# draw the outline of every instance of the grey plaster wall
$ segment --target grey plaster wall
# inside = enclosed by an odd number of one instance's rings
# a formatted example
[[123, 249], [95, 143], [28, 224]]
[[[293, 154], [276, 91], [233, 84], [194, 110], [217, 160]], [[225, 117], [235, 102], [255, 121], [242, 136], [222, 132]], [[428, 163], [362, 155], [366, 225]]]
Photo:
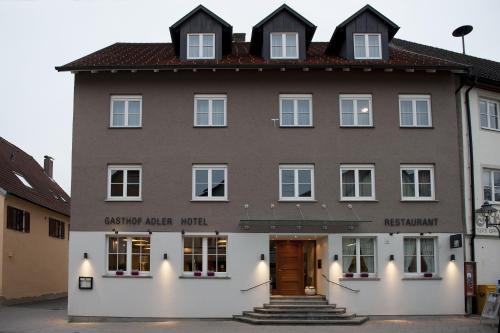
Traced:
[[[359, 72], [319, 71], [297, 71], [229, 71], [106, 73], [78, 73], [75, 79], [72, 198], [72, 230], [111, 230], [114, 226], [103, 224], [106, 216], [172, 217], [176, 221], [182, 217], [205, 217], [209, 226], [189, 227], [178, 225], [151, 228], [152, 230], [239, 231], [238, 222], [247, 216], [243, 205], [248, 203], [250, 219], [274, 219], [269, 205], [276, 202], [275, 215], [277, 219], [301, 219], [295, 203], [278, 203], [278, 168], [281, 163], [314, 163], [316, 202], [300, 203], [305, 219], [325, 219], [329, 217], [320, 204], [326, 203], [332, 219], [369, 220], [373, 222], [356, 224], [355, 232], [415, 231], [420, 232], [458, 232], [462, 230], [462, 222], [458, 128], [452, 75], [448, 73]], [[343, 163], [375, 163], [377, 201], [353, 203], [354, 211], [344, 202], [340, 202], [339, 167]], [[191, 202], [192, 168], [193, 163], [224, 163], [228, 165], [228, 202]], [[106, 202], [107, 164], [139, 163], [143, 165], [143, 202]], [[430, 163], [435, 165], [436, 202], [400, 202], [400, 167], [401, 163]], [[279, 117], [279, 93], [309, 93], [313, 95], [313, 128], [274, 128], [271, 119]], [[227, 94], [228, 128], [193, 128], [193, 96], [197, 93]], [[371, 93], [373, 100], [373, 128], [339, 128], [339, 95], [343, 93]], [[109, 103], [111, 94], [141, 94], [143, 98], [143, 127], [139, 129], [109, 129]], [[399, 128], [398, 94], [431, 94], [433, 128], [425, 129]], [[389, 228], [384, 225], [384, 219], [392, 217], [439, 218], [438, 226]], [[147, 230], [146, 226], [118, 226], [119, 230]], [[348, 231], [343, 223], [328, 232]]]

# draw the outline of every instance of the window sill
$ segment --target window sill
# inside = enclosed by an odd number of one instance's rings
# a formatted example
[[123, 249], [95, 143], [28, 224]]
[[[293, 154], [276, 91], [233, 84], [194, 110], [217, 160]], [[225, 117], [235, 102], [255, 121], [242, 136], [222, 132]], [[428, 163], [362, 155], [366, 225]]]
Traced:
[[375, 199], [357, 199], [351, 198], [349, 199], [340, 199], [339, 202], [359, 202], [374, 203], [378, 203], [379, 201]]
[[106, 201], [104, 202], [143, 202], [143, 199], [125, 199], [114, 199], [108, 198], [104, 200]]
[[380, 281], [380, 278], [376, 277], [343, 277], [338, 279], [340, 280], [338, 281]]
[[424, 277], [418, 276], [420, 277], [403, 277], [402, 280], [405, 281], [417, 281], [434, 280], [442, 280], [442, 278], [437, 276], [435, 277]]
[[194, 276], [182, 275], [178, 277], [180, 278], [178, 279], [200, 279], [211, 280], [209, 279], [216, 280], [227, 280], [232, 278], [228, 276]]
[[298, 126], [289, 125], [291, 126], [286, 126], [280, 125], [279, 128], [284, 129], [288, 129], [292, 128], [297, 129], [297, 128], [308, 129], [314, 128], [314, 126], [312, 125], [300, 126], [296, 125]]
[[424, 199], [426, 200], [418, 199], [401, 199], [400, 202], [405, 203], [403, 202], [416, 203], [420, 203], [418, 202], [425, 203], [438, 203], [439, 201], [440, 200], [430, 199]]
[[281, 199], [277, 201], [281, 203], [308, 203], [308, 202], [312, 203], [316, 203], [319, 201], [312, 199]]
[[201, 125], [193, 125], [193, 128], [228, 128], [228, 126], [226, 125], [217, 126]]
[[400, 126], [400, 129], [434, 129], [434, 126]]
[[145, 279], [143, 278], [150, 279], [154, 277], [151, 275], [129, 275], [131, 274], [123, 275], [119, 275], [105, 274], [101, 276], [104, 278], [127, 278], [136, 279], [134, 278], [141, 279]]
[[351, 128], [356, 129], [371, 128], [375, 128], [375, 126], [371, 125], [366, 126], [352, 125], [353, 126], [349, 125], [340, 125], [340, 128], [351, 129]]
[[500, 133], [500, 129], [489, 128], [485, 127], [481, 127], [482, 130], [495, 132]]
[[127, 127], [129, 126], [125, 126], [117, 127], [119, 126], [113, 127], [115, 126], [109, 126], [108, 129], [142, 129], [142, 126], [133, 126]]
[[221, 203], [231, 202], [227, 199], [193, 199], [189, 201], [192, 202], [201, 202], [199, 203], [208, 202], [223, 202]]

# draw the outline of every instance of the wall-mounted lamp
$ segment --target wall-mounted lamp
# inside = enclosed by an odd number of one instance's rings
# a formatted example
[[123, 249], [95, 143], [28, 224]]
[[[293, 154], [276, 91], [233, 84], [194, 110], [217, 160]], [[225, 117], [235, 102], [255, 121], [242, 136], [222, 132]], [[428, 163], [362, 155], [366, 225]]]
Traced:
[[393, 254], [392, 253], [389, 257], [389, 261], [394, 261], [395, 259]]
[[88, 259], [88, 253], [86, 252], [83, 253], [83, 258], [86, 259]]
[[265, 260], [265, 255], [263, 254], [260, 255], [260, 260], [263, 261]]
[[388, 234], [391, 236], [393, 236], [394, 233], [392, 232]]
[[185, 231], [183, 230], [181, 230], [181, 234], [184, 235], [185, 233]]
[[166, 260], [168, 260], [168, 254], [166, 253], [163, 254], [163, 259]]
[[455, 262], [456, 259], [455, 254], [451, 254], [450, 257], [450, 261]]
[[333, 259], [334, 261], [338, 261], [338, 254], [334, 254]]
[[112, 230], [115, 234], [118, 234], [118, 229], [117, 231], [114, 227]]
[[219, 235], [219, 231], [216, 230], [215, 233], [217, 235]]
[[148, 229], [149, 230], [147, 230], [149, 235], [153, 234], [152, 233], [152, 231]]

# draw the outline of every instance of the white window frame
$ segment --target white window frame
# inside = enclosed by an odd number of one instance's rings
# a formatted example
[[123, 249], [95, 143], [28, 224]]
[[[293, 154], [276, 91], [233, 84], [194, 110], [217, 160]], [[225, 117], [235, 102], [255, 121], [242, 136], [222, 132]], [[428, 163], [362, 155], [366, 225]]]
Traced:
[[[312, 94], [279, 94], [279, 101], [280, 123], [280, 127], [313, 127], [313, 111], [312, 98]], [[309, 103], [309, 125], [298, 125], [298, 100], [307, 100]], [[294, 120], [292, 125], [287, 125], [283, 124], [283, 119], [282, 112], [283, 114], [282, 102], [285, 100], [292, 100], [294, 106], [293, 108]]]
[[[400, 167], [400, 179], [401, 201], [431, 201], [435, 200], [435, 184], [434, 169], [434, 165], [409, 165], [402, 164]], [[415, 174], [415, 197], [405, 197], [403, 194], [403, 177], [402, 170], [413, 170]], [[419, 183], [420, 185], [418, 171], [430, 171], [431, 189], [431, 197], [420, 197], [419, 188]]]
[[[432, 273], [433, 277], [437, 275], [439, 263], [438, 260], [438, 237], [420, 237], [405, 236], [403, 239], [403, 274], [406, 276], [412, 276], [410, 277], [421, 276], [427, 273]], [[433, 249], [434, 259], [434, 272], [422, 272], [421, 269], [421, 256], [422, 258], [420, 240], [422, 239], [433, 239], [434, 251]], [[416, 239], [416, 250], [417, 268], [417, 272], [405, 272], [404, 261], [405, 254], [404, 249], [404, 239]]]
[[[346, 164], [342, 164], [340, 167], [340, 193], [341, 201], [372, 201], [376, 199], [375, 192], [375, 165], [371, 164], [356, 164], [350, 165]], [[349, 170], [354, 170], [355, 182], [355, 197], [347, 197], [343, 196], [342, 185], [343, 187], [342, 172]], [[372, 196], [359, 196], [359, 171], [364, 171], [362, 170], [367, 170], [371, 171], [371, 176]]]
[[[228, 201], [228, 166], [223, 164], [192, 164], [192, 201]], [[210, 190], [207, 197], [196, 196], [196, 170], [208, 170], [208, 185], [207, 185]], [[212, 170], [224, 170], [224, 197], [216, 197], [212, 196]]]
[[202, 270], [201, 272], [202, 276], [207, 276], [208, 268], [208, 238], [224, 238], [227, 240], [226, 245], [226, 272], [213, 272], [215, 277], [224, 277], [228, 276], [228, 271], [229, 263], [228, 265], [229, 255], [228, 251], [229, 249], [229, 239], [228, 235], [218, 234], [220, 235], [210, 235], [212, 236], [201, 234], [196, 234], [186, 233], [182, 239], [182, 245], [183, 249], [182, 250], [181, 270], [183, 276], [194, 277], [194, 271], [184, 271], [184, 255], [185, 257], [184, 248], [184, 237], [191, 237], [202, 238]]
[[[353, 54], [355, 59], [382, 59], [382, 53], [381, 34], [379, 33], [354, 33], [353, 36]], [[376, 57], [370, 57], [369, 54], [369, 45], [368, 43], [370, 34], [371, 35], [375, 35], [378, 37], [379, 55]], [[364, 36], [365, 44], [365, 57], [356, 57], [356, 53], [355, 51], [356, 47], [355, 42], [355, 37], [357, 36]]]
[[[137, 237], [145, 237], [149, 239], [151, 249], [152, 243], [150, 234], [132, 234], [134, 235], [126, 234], [107, 234], [106, 237], [106, 258], [105, 263], [106, 267], [105, 270], [108, 275], [116, 275], [117, 271], [113, 271], [109, 270], [109, 242], [111, 238], [127, 238], [126, 261], [126, 270], [122, 273], [127, 276], [131, 276], [132, 268], [132, 238]], [[152, 252], [150, 248], [149, 258], [150, 257], [149, 263], [150, 267], [150, 271], [137, 271], [139, 276], [151, 276], [151, 270], [152, 266], [151, 262], [152, 256]]]
[[[339, 97], [339, 107], [340, 127], [373, 127], [373, 122], [372, 99], [372, 94], [341, 94]], [[369, 109], [368, 111], [369, 115], [369, 125], [360, 125], [358, 122], [358, 117], [357, 106], [358, 100], [363, 100], [368, 99]], [[343, 124], [342, 121], [342, 101], [347, 100], [353, 101], [354, 123], [353, 125]]]
[[[270, 59], [299, 59], [299, 52], [300, 50], [298, 36], [298, 32], [271, 32], [269, 37], [270, 39], [270, 46], [269, 50], [270, 54]], [[294, 57], [287, 57], [286, 54], [286, 46], [287, 48], [286, 39], [286, 35], [288, 34], [293, 34], [295, 35], [296, 49], [296, 56]], [[273, 35], [281, 35], [281, 41], [282, 39], [281, 48], [282, 52], [280, 57], [274, 57], [272, 53], [272, 39]]]
[[[110, 128], [138, 128], [142, 127], [142, 96], [138, 95], [113, 95], [110, 99]], [[125, 107], [124, 112], [124, 125], [113, 125], [113, 107], [114, 101], [124, 101]], [[128, 118], [129, 114], [128, 110], [130, 101], [139, 101], [139, 124], [134, 126], [128, 125]]]
[[[142, 165], [108, 165], [107, 186], [107, 201], [142, 201]], [[123, 196], [119, 197], [111, 196], [111, 172], [116, 170], [117, 171], [123, 171]], [[139, 196], [130, 196], [130, 198], [127, 194], [127, 185], [128, 183], [127, 178], [129, 169], [130, 171], [139, 170]]]
[[[216, 47], [216, 37], [215, 33], [189, 33], [187, 34], [186, 45], [186, 58], [189, 59], [215, 59]], [[208, 35], [212, 35], [213, 37], [213, 52], [212, 56], [207, 57], [203, 57], [203, 36], [207, 36]], [[194, 35], [199, 36], [200, 45], [199, 43], [198, 48], [198, 56], [196, 57], [190, 57], [189, 52], [190, 43], [189, 43], [191, 35], [192, 36], [196, 36]]]
[[[433, 126], [432, 122], [431, 97], [430, 95], [406, 95], [402, 94], [398, 96], [399, 111], [399, 115], [400, 127], [407, 128], [428, 128]], [[429, 123], [428, 125], [417, 125], [417, 121], [416, 102], [418, 101], [423, 101], [427, 102], [427, 111], [428, 115]], [[402, 101], [412, 101], [412, 114], [413, 118], [412, 125], [402, 125]]]
[[[494, 185], [494, 174], [496, 173], [500, 174], [500, 169], [487, 168], [483, 168], [482, 171], [482, 185], [481, 183], [483, 196], [483, 201], [487, 201], [491, 203], [500, 204], [500, 201], [496, 201], [495, 198], [495, 187], [499, 187]], [[485, 198], [484, 195], [484, 186], [485, 188], [484, 179], [484, 175], [485, 171], [490, 173], [489, 178], [489, 182], [488, 186], [490, 186], [492, 195], [491, 199]]]
[[[315, 199], [314, 171], [314, 164], [306, 164], [300, 165], [288, 164], [286, 165], [284, 164], [279, 166], [279, 201], [314, 201]], [[302, 197], [298, 196], [299, 191], [298, 172], [300, 170], [310, 170], [311, 174], [311, 197]], [[282, 170], [294, 170], [294, 197], [282, 197]]]
[[[500, 103], [497, 101], [491, 99], [485, 98], [480, 98], [479, 101], [478, 106], [479, 120], [479, 124], [482, 129], [486, 129], [496, 131], [500, 131]], [[496, 105], [497, 115], [497, 128], [492, 127], [491, 120], [490, 110], [489, 106], [490, 104], [494, 104]], [[480, 105], [481, 101], [486, 103], [486, 113], [488, 125], [486, 127], [481, 125], [481, 112]]]
[[[196, 94], [194, 97], [194, 118], [193, 122], [195, 127], [227, 127], [227, 95], [223, 94]], [[214, 100], [223, 100], [224, 104], [224, 123], [221, 125], [214, 125], [212, 117], [212, 104]], [[198, 110], [197, 105], [199, 100], [208, 100], [208, 125], [198, 124], [197, 119]]]
[[[361, 273], [369, 273], [368, 277], [377, 277], [377, 267], [378, 269], [377, 260], [377, 237], [363, 236], [364, 237], [354, 236], [342, 236], [341, 242], [342, 246], [342, 264], [341, 266], [343, 274], [348, 273], [343, 271], [343, 262], [344, 258], [343, 247], [343, 239], [351, 238], [355, 239], [356, 243], [356, 271], [357, 272], [353, 273], [354, 277], [360, 277]], [[360, 253], [360, 239], [372, 239], [374, 246], [374, 252], [373, 256], [374, 258], [374, 273], [365, 272], [361, 272], [361, 263], [360, 259], [362, 256]]]

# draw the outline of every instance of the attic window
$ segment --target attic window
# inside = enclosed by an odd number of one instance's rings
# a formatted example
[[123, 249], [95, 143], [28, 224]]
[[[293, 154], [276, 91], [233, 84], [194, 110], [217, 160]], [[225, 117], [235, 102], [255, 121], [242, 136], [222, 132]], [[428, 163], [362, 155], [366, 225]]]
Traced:
[[15, 172], [14, 173], [17, 177], [25, 186], [30, 188], [33, 189], [33, 187], [22, 175]]
[[298, 33], [270, 33], [271, 43], [271, 59], [298, 59]]
[[354, 48], [354, 59], [382, 59], [381, 50], [381, 34], [353, 34]]
[[187, 59], [215, 59], [215, 33], [200, 33], [198, 34], [187, 34]]

